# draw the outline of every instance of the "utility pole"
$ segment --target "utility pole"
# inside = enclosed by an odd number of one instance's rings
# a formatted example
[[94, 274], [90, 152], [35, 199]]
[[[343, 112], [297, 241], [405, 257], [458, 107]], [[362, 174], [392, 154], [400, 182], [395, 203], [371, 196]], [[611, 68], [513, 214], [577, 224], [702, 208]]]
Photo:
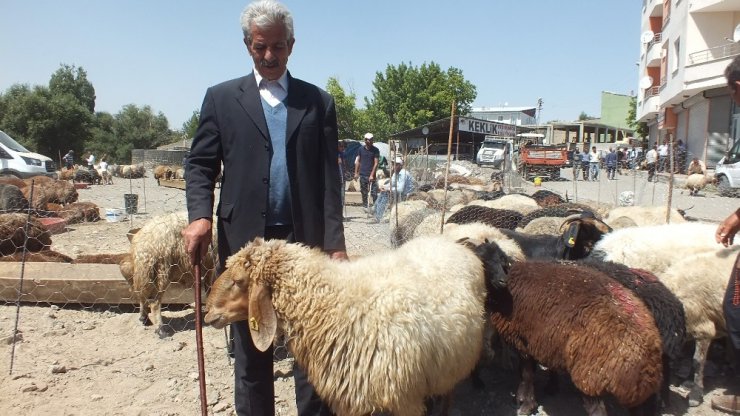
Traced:
[[536, 118], [537, 132], [539, 133], [540, 118], [543, 105], [543, 100], [540, 96], [537, 101], [537, 111]]

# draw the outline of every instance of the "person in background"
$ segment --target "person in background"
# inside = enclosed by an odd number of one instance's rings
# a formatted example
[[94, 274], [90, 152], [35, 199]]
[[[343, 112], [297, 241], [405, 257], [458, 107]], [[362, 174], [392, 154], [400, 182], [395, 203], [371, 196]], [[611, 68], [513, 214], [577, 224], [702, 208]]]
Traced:
[[88, 157], [87, 160], [87, 166], [89, 170], [93, 170], [94, 169], [95, 159], [96, 161], [94, 154], [91, 152]]
[[617, 163], [616, 168], [617, 174], [622, 175], [622, 169], [624, 164], [625, 166], [626, 162], [626, 149], [622, 148], [618, 148], [616, 152], [617, 156]]
[[631, 146], [633, 147], [627, 152], [627, 158], [628, 168], [631, 169], [637, 169], [638, 165], [637, 167], [638, 152], [635, 146]]
[[62, 159], [65, 164], [66, 169], [69, 170], [74, 168], [74, 151], [70, 149], [63, 157]]
[[[740, 253], [737, 258], [729, 279], [723, 302], [724, 316], [727, 328], [727, 333], [730, 340], [736, 363], [740, 362]], [[740, 229], [740, 208], [724, 219], [715, 232], [715, 240], [720, 244], [727, 247], [733, 244], [735, 236]], [[736, 385], [733, 389], [729, 390], [724, 394], [711, 399], [712, 408], [736, 415], [740, 415], [740, 396]], [[740, 105], [740, 56], [736, 56], [725, 70], [725, 75], [732, 98], [736, 105]], [[734, 369], [736, 377], [740, 367], [736, 365]]]
[[344, 153], [346, 148], [345, 143], [342, 139], [338, 143], [338, 148], [337, 161], [339, 169], [340, 180], [341, 184], [341, 198], [343, 209], [344, 212], [345, 200], [345, 192], [347, 176], [347, 167]]
[[617, 167], [618, 157], [614, 149], [610, 147], [609, 151], [605, 157], [605, 163], [607, 171], [607, 176], [608, 180], [615, 180], [615, 174]]
[[658, 172], [662, 172], [666, 170], [669, 156], [668, 152], [669, 150], [667, 142], [669, 138], [666, 138], [661, 145], [657, 147], [658, 159], [658, 166], [657, 168]]
[[698, 174], [706, 175], [706, 167], [704, 163], [696, 157], [694, 157], [690, 163], [687, 169], [687, 175]]
[[375, 177], [380, 159], [380, 152], [378, 148], [373, 145], [373, 141], [374, 137], [372, 133], [367, 133], [364, 135], [365, 145], [360, 147], [355, 160], [354, 170], [354, 178], [359, 179], [362, 204], [368, 214], [372, 212], [370, 207], [368, 195], [372, 198], [372, 204], [374, 204], [378, 194], [378, 189]]
[[595, 146], [593, 146], [591, 151], [589, 154], [590, 176], [590, 180], [594, 181], [598, 180], [598, 177], [600, 168], [601, 156], [599, 152]]
[[579, 179], [577, 179], [582, 167], [582, 162], [583, 156], [580, 152], [578, 148], [575, 148], [573, 152], [573, 158], [572, 162], [573, 166], [573, 180], [576, 181]]
[[656, 173], [658, 157], [657, 146], [653, 144], [653, 146], [646, 154], [645, 159], [647, 166], [648, 176], [647, 180], [649, 182], [653, 181]]
[[586, 146], [585, 145], [582, 154], [582, 164], [583, 178], [584, 182], [589, 180], [590, 166], [590, 154], [588, 151], [588, 147]]
[[[296, 78], [286, 69], [295, 42], [293, 16], [284, 5], [272, 0], [249, 3], [241, 15], [243, 41], [253, 62], [249, 74], [208, 88], [201, 107], [199, 123], [186, 164], [186, 196], [189, 224], [182, 232], [186, 250], [193, 265], [199, 263], [211, 244], [215, 181], [222, 174], [219, 203], [215, 211], [218, 234], [219, 273], [224, 270], [226, 259], [257, 237], [297, 242], [320, 249], [333, 259], [347, 259], [343, 225], [339, 170], [337, 166], [338, 137], [335, 102], [330, 94], [316, 86]], [[274, 416], [275, 398], [272, 345], [262, 352], [253, 343], [247, 322], [232, 323], [235, 389], [235, 413], [240, 416]], [[330, 415], [330, 409], [318, 398], [302, 367], [293, 366], [298, 416]]]
[[402, 157], [397, 157], [393, 166], [393, 173], [389, 181], [383, 184], [378, 200], [375, 207], [375, 218], [377, 222], [380, 222], [388, 205], [389, 201], [394, 204], [400, 201], [404, 201], [414, 189], [413, 179], [410, 173], [404, 168]]
[[686, 166], [686, 162], [687, 150], [686, 146], [683, 141], [679, 139], [676, 144], [675, 153], [675, 166], [674, 173], [682, 174]]

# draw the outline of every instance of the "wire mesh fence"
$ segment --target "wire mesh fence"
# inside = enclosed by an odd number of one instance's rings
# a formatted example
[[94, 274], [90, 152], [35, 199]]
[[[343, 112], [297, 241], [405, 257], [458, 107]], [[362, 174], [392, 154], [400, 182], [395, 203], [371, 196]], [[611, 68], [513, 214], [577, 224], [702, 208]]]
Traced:
[[[197, 379], [193, 331], [195, 324], [191, 269], [184, 260], [180, 231], [186, 222], [183, 186], [159, 186], [151, 168], [140, 177], [114, 177], [111, 185], [46, 179], [26, 180], [0, 179], [0, 263], [0, 335], [6, 354], [0, 367], [4, 374], [1, 392], [10, 397], [19, 392], [26, 394], [0, 405], [5, 414], [55, 414], [48, 391], [66, 396], [69, 409], [98, 409], [90, 413], [102, 414], [113, 408], [147, 409], [148, 414], [195, 414], [198, 408]], [[687, 155], [684, 169], [659, 169], [650, 182], [646, 165], [621, 165], [611, 180], [603, 169], [586, 182], [578, 168], [562, 168], [559, 180], [525, 181], [512, 165], [499, 169], [478, 166], [469, 161], [431, 161], [407, 157], [406, 168], [414, 178], [414, 192], [379, 204], [385, 189], [363, 206], [358, 183], [347, 183], [345, 197], [345, 234], [350, 258], [396, 247], [419, 235], [441, 233], [447, 228], [474, 222], [534, 234], [558, 234], [564, 217], [588, 210], [614, 227], [695, 220], [717, 222], [736, 209], [739, 200], [721, 195], [708, 170], [703, 177], [709, 179], [695, 191], [686, 189], [688, 164], [694, 155]], [[208, 327], [204, 332], [210, 407], [217, 414], [230, 412], [233, 394], [231, 366], [225, 333]], [[277, 341], [275, 352], [276, 370], [284, 376], [290, 375], [286, 341]], [[201, 269], [207, 281], [214, 276], [216, 259], [213, 251]], [[288, 377], [279, 377], [277, 388], [279, 397], [288, 391]], [[287, 413], [292, 405], [288, 394], [277, 407]], [[121, 386], [111, 392], [111, 379]]]

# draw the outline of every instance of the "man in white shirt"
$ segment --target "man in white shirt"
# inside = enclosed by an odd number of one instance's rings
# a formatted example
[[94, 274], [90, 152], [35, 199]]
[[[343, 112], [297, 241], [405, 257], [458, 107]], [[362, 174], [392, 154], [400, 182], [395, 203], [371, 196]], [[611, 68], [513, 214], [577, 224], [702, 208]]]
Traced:
[[668, 159], [668, 145], [665, 141], [657, 148], [658, 158], [658, 171], [663, 172], [666, 168], [667, 163]]
[[648, 174], [648, 182], [652, 181], [655, 175], [656, 168], [656, 164], [658, 159], [658, 153], [656, 149], [656, 145], [655, 144], [647, 153], [645, 158], [647, 166]]
[[594, 181], [598, 179], [601, 157], [599, 152], [595, 146], [593, 146], [591, 151], [589, 154], [590, 176], [590, 180]]

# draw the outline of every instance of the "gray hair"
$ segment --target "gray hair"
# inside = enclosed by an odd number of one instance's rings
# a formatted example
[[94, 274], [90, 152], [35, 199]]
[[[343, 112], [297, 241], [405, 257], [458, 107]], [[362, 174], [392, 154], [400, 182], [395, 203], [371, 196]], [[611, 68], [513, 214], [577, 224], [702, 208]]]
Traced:
[[287, 34], [286, 42], [294, 37], [293, 19], [289, 10], [282, 4], [273, 0], [260, 0], [249, 4], [244, 10], [241, 15], [241, 25], [244, 36], [250, 44], [252, 40], [251, 28], [253, 24], [261, 29], [279, 24], [283, 25]]

